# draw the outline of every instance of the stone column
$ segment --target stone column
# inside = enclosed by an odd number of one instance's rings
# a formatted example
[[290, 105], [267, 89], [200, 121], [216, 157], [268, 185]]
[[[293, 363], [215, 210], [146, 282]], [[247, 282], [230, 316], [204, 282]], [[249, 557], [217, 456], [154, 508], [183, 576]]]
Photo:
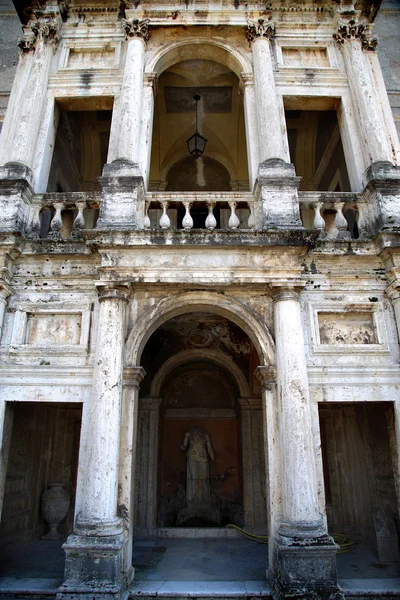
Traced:
[[120, 432], [120, 446], [118, 498], [118, 514], [122, 517], [125, 534], [128, 540], [125, 549], [123, 564], [123, 568], [128, 584], [135, 577], [132, 562], [134, 515], [134, 497], [136, 486], [136, 475], [135, 471], [137, 442], [138, 407], [139, 385], [145, 375], [144, 369], [139, 366], [124, 369], [121, 427]]
[[157, 484], [158, 462], [159, 427], [159, 417], [161, 398], [151, 398], [141, 398], [139, 404], [139, 420], [138, 443], [139, 451], [136, 465], [137, 467], [137, 486], [135, 486], [135, 517], [136, 529], [140, 535], [155, 535], [157, 527]]
[[259, 534], [265, 534], [267, 527], [266, 500], [266, 473], [264, 457], [262, 449], [264, 445], [263, 436], [262, 402], [257, 398], [240, 398], [239, 403], [241, 407], [242, 446], [243, 468], [243, 488], [244, 522], [245, 529]]
[[259, 143], [260, 163], [258, 168], [257, 183], [255, 190], [257, 205], [255, 212], [256, 220], [256, 228], [263, 229], [275, 228], [290, 229], [302, 229], [297, 192], [300, 180], [296, 177], [294, 167], [290, 161], [283, 102], [282, 98], [278, 95], [275, 87], [271, 41], [275, 32], [275, 27], [272, 20], [260, 19], [256, 22], [248, 22], [246, 36], [252, 47], [257, 121], [259, 136]]
[[394, 166], [397, 162], [396, 149], [390, 138], [391, 133], [386, 126], [386, 119], [391, 119], [392, 115], [384, 115], [372, 68], [366, 52], [374, 52], [377, 45], [377, 39], [369, 35], [369, 25], [367, 21], [359, 19], [356, 11], [349, 16], [338, 18], [338, 29], [334, 37], [342, 50], [354, 111], [360, 139], [365, 171], [363, 175], [363, 185], [367, 185], [369, 216], [368, 228], [372, 233], [381, 228], [387, 229], [400, 226], [400, 216], [397, 208], [400, 198], [400, 167]]
[[156, 73], [147, 73], [144, 77], [144, 82], [142, 98], [141, 132], [140, 136], [139, 159], [139, 168], [144, 180], [144, 186], [146, 190], [148, 189], [151, 155], [152, 136], [154, 113], [154, 105], [157, 87], [157, 77]]
[[110, 150], [108, 158], [108, 163], [104, 166], [102, 176], [99, 180], [102, 186], [102, 202], [97, 227], [101, 229], [111, 227], [137, 229], [143, 228], [144, 213], [143, 174], [139, 168], [141, 142], [142, 116], [143, 87], [145, 44], [150, 36], [148, 25], [148, 20], [141, 21], [134, 19], [130, 21], [124, 20], [123, 25], [126, 36], [126, 50], [124, 72], [120, 96], [118, 100], [118, 108], [113, 116], [110, 140]]
[[241, 77], [243, 85], [244, 103], [244, 110], [246, 133], [246, 139], [249, 177], [250, 183], [250, 189], [253, 190], [257, 177], [259, 165], [261, 161], [260, 157], [259, 138], [259, 134], [257, 121], [256, 104], [254, 77], [252, 73], [242, 73]]
[[59, 598], [71, 600], [76, 597], [73, 590], [81, 589], [83, 593], [95, 593], [97, 598], [118, 598], [126, 584], [123, 575], [123, 552], [127, 539], [123, 530], [121, 517], [117, 512], [118, 473], [121, 423], [123, 354], [125, 331], [125, 311], [130, 289], [124, 286], [112, 286], [105, 285], [99, 288], [99, 301], [100, 305], [96, 351], [93, 375], [92, 396], [89, 409], [85, 411], [86, 422], [83, 427], [87, 438], [86, 450], [84, 460], [85, 470], [77, 484], [84, 487], [79, 496], [79, 513], [76, 514], [74, 532], [63, 546], [66, 553], [65, 576], [66, 580], [60, 589]]
[[33, 167], [36, 154], [38, 138], [47, 99], [47, 91], [51, 60], [59, 40], [58, 32], [61, 20], [59, 13], [45, 10], [38, 21], [31, 21], [24, 29], [25, 33], [18, 43], [21, 53], [1, 136], [0, 147], [0, 211], [2, 215], [1, 230], [18, 231], [24, 230], [28, 219], [29, 207], [33, 193]]
[[281, 597], [291, 597], [296, 594], [303, 595], [307, 590], [323, 597], [328, 593], [337, 592], [336, 555], [337, 547], [326, 531], [323, 518], [319, 510], [315, 459], [306, 361], [299, 298], [299, 294], [294, 288], [278, 290], [274, 296], [274, 306], [277, 374], [277, 392], [279, 400], [279, 429], [281, 485], [282, 489], [282, 519], [274, 540], [274, 584]]

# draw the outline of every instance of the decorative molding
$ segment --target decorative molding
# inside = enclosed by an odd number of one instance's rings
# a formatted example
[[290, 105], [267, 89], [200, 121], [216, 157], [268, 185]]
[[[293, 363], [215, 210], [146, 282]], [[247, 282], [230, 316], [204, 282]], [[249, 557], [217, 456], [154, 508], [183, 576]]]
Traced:
[[338, 24], [338, 32], [332, 36], [339, 45], [343, 45], [348, 41], [360, 40], [363, 50], [368, 51], [375, 51], [378, 43], [378, 37], [368, 35], [368, 25], [367, 21], [361, 21], [357, 19], [348, 19], [350, 20], [339, 19]]
[[56, 18], [56, 13], [49, 13], [49, 19], [43, 20], [30, 21], [26, 27], [24, 35], [18, 39], [17, 44], [22, 53], [27, 53], [35, 49], [37, 42], [42, 41], [47, 45], [53, 47], [54, 52], [57, 48], [60, 40], [59, 31], [59, 24]]
[[248, 20], [248, 23], [246, 33], [246, 38], [250, 43], [259, 38], [265, 38], [271, 40], [275, 34], [275, 24], [271, 17], [269, 17], [268, 20], [262, 19], [258, 19], [256, 22]]
[[126, 39], [137, 37], [141, 38], [146, 43], [150, 38], [151, 32], [150, 34], [149, 25], [150, 19], [138, 20], [140, 19], [134, 19], [130, 21], [123, 19], [122, 24], [125, 31]]

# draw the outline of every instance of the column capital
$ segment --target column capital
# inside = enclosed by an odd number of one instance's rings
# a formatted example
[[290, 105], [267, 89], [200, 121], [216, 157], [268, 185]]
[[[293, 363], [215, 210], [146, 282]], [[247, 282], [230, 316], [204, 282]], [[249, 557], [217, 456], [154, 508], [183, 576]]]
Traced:
[[296, 281], [289, 283], [278, 283], [272, 284], [272, 295], [274, 302], [279, 302], [289, 300], [294, 300], [299, 301], [300, 294], [305, 285], [305, 283], [301, 281]]
[[53, 47], [54, 52], [57, 48], [60, 40], [59, 31], [60, 26], [57, 13], [52, 13], [48, 12], [45, 19], [31, 20], [25, 28], [24, 26], [24, 35], [18, 39], [17, 45], [22, 53], [27, 53], [34, 50], [39, 41], [43, 41], [45, 45]]
[[157, 73], [153, 72], [149, 73], [144, 73], [143, 81], [143, 85], [147, 87], [152, 87], [154, 96], [157, 96], [158, 90], [158, 77]]
[[101, 282], [96, 282], [96, 286], [98, 291], [99, 298], [99, 302], [102, 302], [106, 300], [121, 300], [127, 303], [130, 294], [130, 290], [129, 286], [121, 284], [122, 285], [114, 284], [108, 284]]
[[129, 20], [123, 19], [122, 21], [122, 25], [125, 32], [126, 40], [134, 38], [139, 38], [146, 42], [150, 39], [151, 33], [149, 27], [150, 19], [146, 19], [142, 20], [136, 19]]
[[346, 19], [342, 17], [338, 19], [337, 27], [337, 33], [333, 34], [333, 37], [339, 46], [343, 46], [346, 42], [351, 41], [359, 40], [361, 44], [362, 49], [366, 51], [375, 51], [378, 43], [378, 38], [369, 34], [369, 23], [365, 20], [360, 20], [354, 16]]
[[262, 402], [261, 398], [251, 397], [247, 397], [249, 398], [239, 398], [238, 401], [242, 410], [261, 410], [262, 408]]
[[145, 376], [146, 372], [143, 367], [139, 366], [129, 366], [124, 368], [123, 375], [123, 387], [130, 387], [139, 388], [141, 382]]
[[270, 14], [270, 16], [266, 19], [261, 18], [256, 21], [247, 20], [246, 39], [250, 44], [254, 41], [258, 39], [264, 38], [270, 40], [274, 37], [275, 33], [275, 24]]
[[276, 367], [272, 365], [266, 366], [258, 366], [255, 371], [255, 375], [260, 382], [263, 390], [271, 390], [275, 389], [277, 376], [276, 371]]
[[241, 72], [240, 77], [241, 75], [240, 82], [244, 87], [249, 86], [254, 86], [254, 76], [253, 72]]

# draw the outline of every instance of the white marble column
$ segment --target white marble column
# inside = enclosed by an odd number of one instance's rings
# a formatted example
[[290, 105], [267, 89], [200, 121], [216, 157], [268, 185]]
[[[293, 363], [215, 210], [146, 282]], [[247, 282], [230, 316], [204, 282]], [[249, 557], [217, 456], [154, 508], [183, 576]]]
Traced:
[[11, 162], [19, 163], [32, 170], [35, 157], [37, 142], [47, 99], [46, 94], [50, 69], [50, 64], [59, 39], [58, 33], [59, 21], [53, 18], [30, 23], [25, 32], [25, 36], [20, 41], [21, 55], [10, 101], [5, 120], [0, 153], [0, 165]]
[[277, 291], [274, 297], [277, 379], [277, 391], [280, 402], [279, 409], [279, 421], [281, 457], [282, 503], [282, 523], [280, 528], [299, 533], [304, 529], [308, 533], [320, 531], [322, 521], [318, 506], [316, 473], [311, 420], [309, 390], [299, 298], [299, 294], [294, 290]]
[[122, 518], [124, 528], [128, 541], [125, 547], [124, 568], [128, 582], [133, 579], [134, 571], [132, 564], [134, 515], [134, 498], [136, 483], [136, 476], [135, 472], [137, 441], [138, 417], [138, 407], [139, 385], [145, 375], [144, 369], [139, 366], [125, 368], [123, 378], [123, 390], [120, 435], [119, 470], [118, 501], [118, 511]]
[[376, 40], [368, 35], [367, 30], [368, 24], [355, 16], [348, 19], [339, 19], [338, 26], [338, 32], [334, 36], [342, 50], [350, 90], [354, 107], [354, 113], [357, 123], [361, 140], [361, 146], [365, 164], [365, 168], [376, 162], [387, 161], [394, 163], [396, 158], [389, 142], [381, 108], [374, 92], [375, 83], [370, 64], [364, 50], [374, 51], [376, 44]]
[[278, 96], [275, 84], [274, 76], [271, 40], [275, 32], [274, 22], [270, 20], [259, 19], [257, 23], [248, 23], [247, 38], [252, 43], [252, 50], [257, 119], [259, 136], [260, 163], [270, 159], [279, 159], [290, 164], [290, 159], [283, 103], [282, 97]]
[[118, 470], [121, 420], [123, 355], [125, 327], [125, 310], [130, 290], [121, 286], [109, 287], [105, 286], [98, 291], [100, 305], [97, 342], [93, 376], [92, 396], [89, 410], [87, 414], [88, 421], [86, 429], [89, 441], [87, 449], [84, 491], [81, 500], [80, 513], [77, 517], [77, 526], [81, 531], [87, 528], [90, 535], [103, 535], [121, 532], [121, 520], [117, 515]]
[[139, 175], [140, 140], [143, 102], [143, 87], [145, 44], [149, 38], [148, 21], [133, 20], [122, 21], [126, 36], [126, 50], [122, 84], [118, 104], [118, 113], [114, 118], [118, 118], [118, 125], [111, 128], [109, 163], [118, 160], [125, 161], [133, 166], [134, 174]]

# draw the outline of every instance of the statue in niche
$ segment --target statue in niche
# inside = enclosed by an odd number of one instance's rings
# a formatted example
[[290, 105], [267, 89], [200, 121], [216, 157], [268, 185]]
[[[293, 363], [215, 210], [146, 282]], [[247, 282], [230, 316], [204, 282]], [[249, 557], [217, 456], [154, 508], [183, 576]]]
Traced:
[[181, 446], [181, 450], [188, 450], [186, 455], [187, 461], [186, 502], [188, 506], [202, 506], [211, 505], [211, 501], [208, 457], [214, 462], [214, 454], [209, 435], [200, 428], [196, 426], [185, 433], [184, 440]]

